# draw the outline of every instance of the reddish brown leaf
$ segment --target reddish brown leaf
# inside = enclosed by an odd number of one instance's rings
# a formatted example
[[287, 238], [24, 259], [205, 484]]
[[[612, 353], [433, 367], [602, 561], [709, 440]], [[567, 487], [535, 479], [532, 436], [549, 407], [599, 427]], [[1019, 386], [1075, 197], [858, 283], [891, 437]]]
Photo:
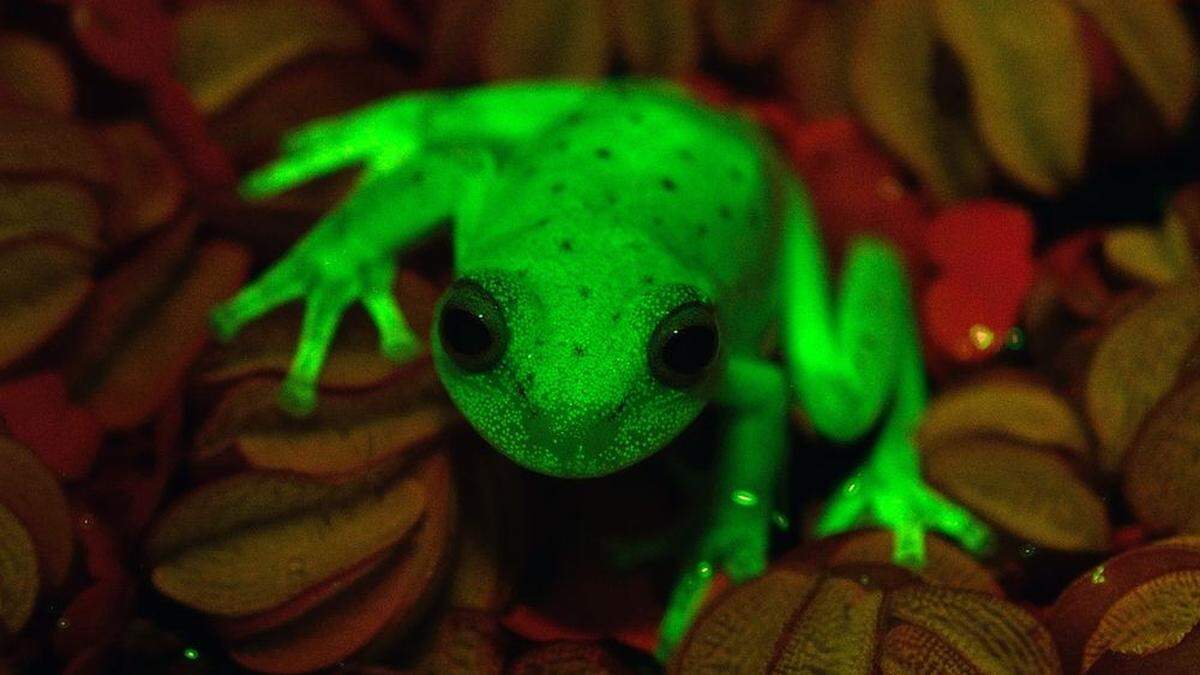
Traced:
[[1155, 530], [1169, 532], [1200, 532], [1200, 459], [1194, 450], [1200, 446], [1200, 380], [1193, 379], [1170, 393], [1148, 416], [1124, 463], [1124, 492], [1139, 520]]
[[64, 116], [68, 115], [75, 106], [75, 89], [74, 80], [66, 61], [54, 46], [27, 35], [11, 32], [2, 32], [0, 36], [0, 86], [15, 93], [19, 103], [31, 108]]
[[91, 289], [90, 257], [76, 250], [48, 243], [32, 242], [0, 247], [0, 313], [5, 319], [0, 325], [0, 368], [28, 354], [59, 329], [76, 311]]
[[220, 301], [232, 295], [248, 275], [249, 257], [244, 248], [224, 241], [205, 244], [192, 256], [188, 256], [189, 229], [179, 228], [158, 237], [142, 253], [99, 285], [88, 326], [72, 370], [75, 395], [107, 429], [128, 429], [144, 421], [165, 403], [209, 338], [208, 312]]
[[885, 565], [863, 567], [848, 566], [831, 576], [800, 566], [782, 566], [717, 598], [702, 615], [669, 664], [669, 673], [804, 672], [873, 673], [881, 665], [887, 673], [909, 672], [896, 666], [906, 663], [928, 664], [922, 657], [935, 654], [945, 673], [1060, 673], [1050, 635], [1035, 619], [1013, 605], [988, 594], [922, 584], [905, 571]]
[[325, 0], [246, 0], [239, 2], [213, 2], [192, 4], [177, 18], [179, 50], [174, 72], [190, 91], [202, 110], [212, 112], [222, 107], [254, 83], [283, 65], [304, 56], [316, 53], [357, 52], [365, 47], [368, 37], [356, 20], [336, 3]]
[[1105, 505], [1067, 462], [1050, 450], [1016, 441], [979, 436], [948, 441], [944, 444], [923, 448], [924, 471], [931, 484], [968, 509], [1018, 537], [1048, 548], [1070, 551], [1093, 551], [1107, 548], [1111, 536]]
[[483, 57], [485, 72], [493, 79], [564, 76], [577, 77], [596, 77], [603, 74], [608, 64], [608, 50], [605, 6], [600, 0], [511, 0], [498, 6], [492, 22]]
[[283, 412], [278, 405], [279, 380], [258, 378], [244, 381], [227, 392], [196, 438], [196, 461], [203, 462], [232, 447], [252, 468], [285, 470], [308, 474], [342, 474], [358, 471], [403, 452], [417, 450], [461, 418], [459, 414], [445, 399], [438, 379], [427, 359], [405, 368], [393, 383], [372, 391], [324, 395], [314, 414], [300, 421]]
[[47, 587], [59, 587], [65, 580], [73, 555], [72, 521], [66, 500], [60, 487], [52, 474], [29, 449], [5, 437], [0, 437], [0, 505], [4, 505], [27, 529], [36, 549], [40, 571]]
[[755, 63], [767, 56], [786, 34], [788, 29], [794, 25], [794, 3], [775, 0], [711, 0], [706, 3], [708, 10], [708, 18], [717, 46], [724, 54], [742, 63]]
[[243, 473], [194, 492], [173, 508], [150, 541], [154, 585], [167, 596], [206, 612], [226, 616], [242, 616], [270, 609], [297, 596], [310, 587], [395, 544], [419, 521], [428, 497], [420, 482], [404, 477], [367, 490], [365, 485], [337, 486], [261, 473]]
[[1195, 665], [1196, 644], [1200, 585], [1200, 538], [1178, 537], [1125, 552], [1082, 575], [1061, 594], [1050, 614], [1049, 623], [1068, 672], [1082, 672], [1090, 666], [1098, 666], [1092, 672], [1112, 673], [1187, 672]]
[[424, 519], [410, 540], [397, 546], [394, 554], [373, 573], [296, 621], [233, 645], [230, 654], [239, 664], [257, 671], [277, 673], [301, 673], [330, 665], [357, 651], [370, 642], [384, 646], [403, 636], [428, 603], [444, 571], [455, 520], [455, 501], [447, 458], [439, 453], [424, 461], [413, 477], [423, 488], [428, 500]]
[[522, 655], [509, 665], [506, 672], [517, 675], [631, 675], [635, 672], [603, 647], [597, 644], [573, 642], [557, 642], [536, 647]]
[[13, 438], [33, 450], [42, 462], [64, 480], [77, 480], [87, 474], [99, 448], [101, 439], [101, 428], [89, 411], [70, 402], [64, 380], [58, 372], [45, 372], [0, 386], [0, 415], [6, 428]]
[[39, 588], [38, 559], [30, 535], [21, 522], [9, 509], [0, 506], [0, 627], [9, 633], [19, 632], [30, 617]]
[[180, 168], [148, 127], [141, 123], [127, 122], [102, 129], [102, 137], [113, 159], [115, 198], [110, 208], [107, 223], [107, 236], [113, 242], [119, 244], [135, 239], [161, 225], [180, 209], [185, 195], [186, 185]]
[[46, 175], [59, 176], [105, 186], [111, 182], [110, 167], [94, 134], [88, 129], [74, 122], [38, 111], [0, 107], [0, 173], [42, 177]]
[[1160, 291], [1121, 318], [1107, 333], [1094, 353], [1086, 385], [1086, 408], [1100, 445], [1100, 466], [1107, 471], [1115, 471], [1147, 413], [1174, 384], [1187, 355], [1200, 334], [1200, 288], [1194, 282], [1186, 282]]
[[75, 181], [52, 179], [8, 180], [0, 182], [0, 242], [36, 237], [48, 238], [85, 249], [96, 249], [99, 245], [98, 233], [102, 217], [99, 205], [91, 189]]
[[1048, 387], [1025, 379], [994, 377], [979, 383], [951, 390], [936, 397], [923, 416], [917, 437], [920, 447], [930, 447], [967, 436], [1000, 436], [1035, 445], [1061, 448], [1082, 459], [1087, 459], [1091, 450], [1086, 430], [1078, 414], [1067, 400]]
[[617, 0], [612, 6], [618, 43], [623, 55], [636, 72], [642, 73], [675, 76], [689, 72], [695, 67], [699, 54], [699, 34], [695, 0]]

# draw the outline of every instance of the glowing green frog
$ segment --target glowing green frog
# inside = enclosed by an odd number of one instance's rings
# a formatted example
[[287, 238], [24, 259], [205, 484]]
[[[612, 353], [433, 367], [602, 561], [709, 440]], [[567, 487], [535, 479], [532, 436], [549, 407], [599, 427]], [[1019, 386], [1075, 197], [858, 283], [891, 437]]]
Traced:
[[[789, 384], [818, 431], [837, 440], [851, 440], [879, 426], [878, 444], [867, 462], [834, 496], [817, 528], [823, 536], [871, 522], [894, 530], [897, 562], [921, 564], [926, 529], [941, 530], [976, 552], [986, 545], [986, 527], [922, 483], [910, 436], [926, 402], [923, 368], [904, 269], [896, 253], [884, 242], [862, 238], [849, 251], [837, 297], [831, 295], [828, 271], [807, 197], [760, 131], [747, 120], [707, 107], [665, 82], [627, 81], [594, 85], [566, 82], [515, 83], [459, 91], [406, 94], [335, 119], [314, 122], [287, 137], [281, 159], [246, 179], [245, 195], [263, 198], [350, 164], [365, 167], [355, 191], [282, 259], [213, 315], [222, 338], [280, 304], [303, 297], [306, 310], [298, 351], [281, 391], [281, 404], [301, 415], [315, 406], [315, 383], [340, 317], [351, 303], [361, 302], [379, 328], [383, 353], [407, 359], [419, 346], [391, 293], [396, 258], [449, 220], [453, 233], [456, 280], [438, 304], [432, 349], [437, 369], [453, 401], [482, 436], [521, 466], [546, 474], [577, 478], [610, 474], [657, 452], [712, 402], [726, 412], [711, 520], [669, 603], [662, 628], [664, 654], [682, 637], [718, 569], [740, 582], [765, 569], [774, 486], [784, 461]], [[764, 357], [764, 339], [774, 326], [780, 331], [787, 371]]]

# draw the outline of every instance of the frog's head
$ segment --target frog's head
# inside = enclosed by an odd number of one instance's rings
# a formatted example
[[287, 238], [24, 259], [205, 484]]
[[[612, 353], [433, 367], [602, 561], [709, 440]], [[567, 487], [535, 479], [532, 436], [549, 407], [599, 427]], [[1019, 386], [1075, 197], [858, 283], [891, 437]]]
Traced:
[[612, 473], [655, 453], [696, 417], [711, 393], [721, 365], [718, 320], [705, 292], [663, 266], [627, 273], [632, 255], [587, 256], [585, 243], [575, 239], [574, 250], [566, 241], [554, 244], [578, 254], [515, 260], [464, 271], [439, 301], [431, 340], [436, 367], [451, 397], [477, 431], [496, 448], [521, 465], [540, 473], [564, 477], [589, 477]]

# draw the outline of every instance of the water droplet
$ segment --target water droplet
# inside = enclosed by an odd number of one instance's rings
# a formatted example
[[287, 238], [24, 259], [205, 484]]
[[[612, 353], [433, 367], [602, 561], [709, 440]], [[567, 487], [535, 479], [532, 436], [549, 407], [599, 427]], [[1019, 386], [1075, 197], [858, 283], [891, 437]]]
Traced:
[[713, 573], [713, 566], [707, 562], [703, 561], [697, 564], [696, 569], [697, 572], [701, 577], [706, 578], [711, 577]]
[[81, 529], [89, 529], [95, 525], [95, 519], [93, 515], [89, 513], [80, 515], [78, 523]]
[[183, 649], [182, 654], [184, 658], [190, 661], [195, 661], [199, 659], [200, 655], [199, 651], [197, 649], [190, 647]]
[[1106, 569], [1104, 565], [1100, 565], [1093, 570], [1090, 577], [1093, 584], [1101, 584], [1106, 583], [1107, 580], [1105, 574]]
[[307, 571], [304, 559], [300, 557], [292, 557], [287, 561], [286, 568], [286, 573], [291, 576], [296, 577], [302, 577], [306, 575]]
[[731, 493], [731, 498], [733, 502], [741, 506], [753, 506], [757, 504], [759, 500], [757, 495], [752, 492], [745, 490], [736, 490]]
[[1026, 558], [1030, 558], [1037, 553], [1037, 548], [1033, 545], [1028, 543], [1021, 546], [1019, 550], [1021, 556]]
[[65, 617], [60, 617], [55, 624], [58, 629], [65, 630], [71, 626], [70, 620]]

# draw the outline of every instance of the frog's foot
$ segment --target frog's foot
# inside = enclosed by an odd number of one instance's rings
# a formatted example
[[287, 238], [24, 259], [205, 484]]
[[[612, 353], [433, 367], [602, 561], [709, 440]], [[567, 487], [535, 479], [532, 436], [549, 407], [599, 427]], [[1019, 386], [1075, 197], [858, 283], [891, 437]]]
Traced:
[[714, 575], [719, 571], [725, 572], [733, 583], [740, 583], [762, 574], [767, 564], [770, 516], [765, 508], [732, 505], [723, 507], [714, 524], [702, 537], [689, 565], [685, 568], [672, 593], [661, 623], [658, 656], [663, 661], [668, 659], [687, 632], [707, 597]]
[[318, 247], [302, 244], [230, 300], [216, 308], [211, 317], [212, 328], [220, 339], [229, 340], [247, 323], [289, 301], [304, 297], [305, 313], [297, 350], [280, 392], [280, 406], [297, 416], [308, 414], [316, 405], [316, 386], [320, 372], [337, 327], [345, 310], [355, 302], [361, 302], [379, 330], [381, 352], [395, 361], [407, 360], [419, 350], [419, 342], [407, 324], [391, 290], [395, 272], [393, 261], [385, 255], [366, 260], [337, 246]]
[[901, 472], [893, 476], [878, 468], [867, 467], [847, 480], [830, 501], [816, 528], [816, 534], [823, 537], [845, 532], [859, 526], [877, 525], [893, 531], [894, 537], [893, 561], [897, 564], [910, 567], [921, 567], [926, 560], [924, 534], [929, 530], [941, 532], [956, 541], [964, 548], [977, 555], [986, 552], [991, 544], [991, 535], [988, 527], [965, 509], [948, 500], [924, 483], [920, 476]]

